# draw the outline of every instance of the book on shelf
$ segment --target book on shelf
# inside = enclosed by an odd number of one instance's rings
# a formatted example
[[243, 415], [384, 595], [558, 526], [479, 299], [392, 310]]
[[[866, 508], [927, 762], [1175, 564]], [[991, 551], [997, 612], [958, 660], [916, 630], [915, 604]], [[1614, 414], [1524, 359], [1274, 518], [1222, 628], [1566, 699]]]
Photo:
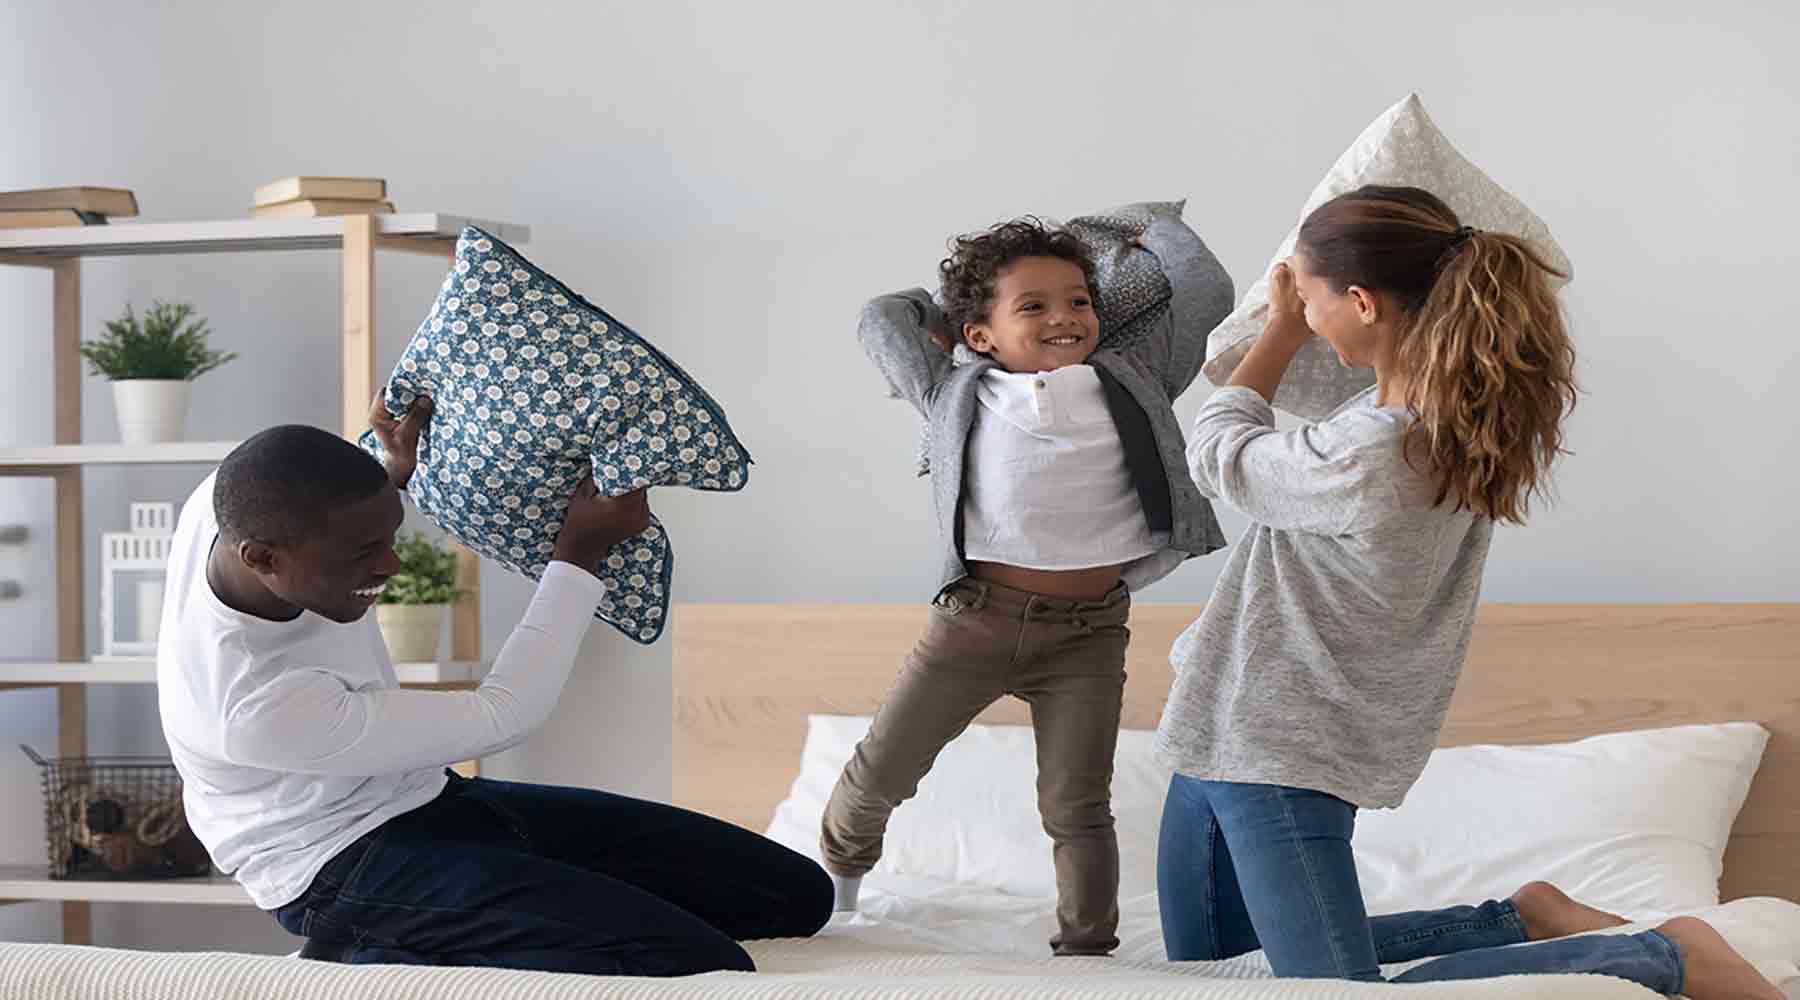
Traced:
[[387, 196], [385, 179], [375, 178], [294, 176], [281, 179], [257, 188], [253, 197], [253, 205], [259, 207], [304, 200], [337, 200], [384, 201]]
[[390, 214], [395, 210], [391, 202], [379, 201], [331, 199], [310, 199], [256, 207], [250, 212], [254, 218], [300, 218], [368, 214]]
[[84, 186], [64, 187], [0, 192], [0, 212], [29, 211], [72, 210], [110, 217], [131, 217], [139, 214], [134, 192], [124, 189]]
[[10, 210], [0, 211], [0, 229], [21, 229], [50, 228], [105, 224], [108, 218], [100, 214], [69, 209], [52, 209], [48, 210]]

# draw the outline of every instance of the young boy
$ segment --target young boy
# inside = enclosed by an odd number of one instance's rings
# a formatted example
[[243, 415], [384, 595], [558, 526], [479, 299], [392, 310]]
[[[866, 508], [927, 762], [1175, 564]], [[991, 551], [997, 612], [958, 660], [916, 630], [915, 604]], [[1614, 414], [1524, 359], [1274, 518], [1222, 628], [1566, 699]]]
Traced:
[[[853, 909], [861, 877], [875, 865], [891, 810], [910, 797], [942, 747], [999, 696], [1011, 694], [1030, 704], [1037, 746], [1039, 810], [1054, 845], [1059, 930], [1050, 943], [1056, 955], [1104, 955], [1116, 948], [1118, 853], [1110, 806], [1110, 782], [1122, 700], [1130, 593], [1160, 579], [1184, 559], [1222, 548], [1224, 537], [1186, 470], [1183, 437], [1170, 405], [1200, 369], [1206, 334], [1232, 309], [1232, 285], [1215, 258], [1175, 213], [1155, 211], [1139, 242], [1159, 260], [1173, 290], [1166, 317], [1144, 336], [1117, 350], [1102, 345], [1091, 253], [1078, 237], [1025, 218], [957, 239], [941, 269], [943, 311], [922, 288], [878, 298], [865, 307], [859, 333], [864, 348], [895, 390], [926, 415], [933, 444], [931, 470], [946, 562], [926, 632], [838, 782], [822, 819], [821, 850], [841, 909]], [[947, 331], [954, 331], [979, 359], [953, 367]]]

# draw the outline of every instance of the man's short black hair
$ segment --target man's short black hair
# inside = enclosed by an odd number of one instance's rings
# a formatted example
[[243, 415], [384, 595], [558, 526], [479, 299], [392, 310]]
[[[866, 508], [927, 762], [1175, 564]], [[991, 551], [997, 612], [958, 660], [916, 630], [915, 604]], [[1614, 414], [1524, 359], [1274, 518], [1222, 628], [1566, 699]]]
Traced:
[[222, 534], [235, 540], [290, 541], [318, 524], [331, 507], [372, 497], [389, 483], [383, 466], [356, 445], [319, 428], [303, 425], [281, 425], [262, 431], [235, 448], [220, 464], [215, 482], [213, 507]]

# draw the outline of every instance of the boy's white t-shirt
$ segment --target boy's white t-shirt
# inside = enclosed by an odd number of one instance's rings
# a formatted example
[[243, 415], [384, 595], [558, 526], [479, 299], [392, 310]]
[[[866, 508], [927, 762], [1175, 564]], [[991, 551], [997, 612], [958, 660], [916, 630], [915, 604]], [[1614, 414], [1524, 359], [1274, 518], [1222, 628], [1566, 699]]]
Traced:
[[157, 659], [158, 696], [164, 734], [184, 785], [184, 804], [190, 824], [221, 870], [236, 877], [259, 907], [272, 910], [300, 897], [324, 863], [363, 834], [433, 799], [445, 785], [444, 766], [500, 751], [520, 742], [546, 719], [563, 685], [604, 588], [598, 578], [567, 563], [551, 562], [526, 613], [477, 690], [454, 692], [400, 689], [374, 614], [344, 625], [306, 611], [289, 622], [268, 621], [230, 609], [216, 596], [207, 580], [206, 568], [218, 529], [213, 509], [214, 475], [208, 475], [184, 505], [172, 541]]
[[1067, 570], [1138, 563], [1158, 555], [1168, 543], [1167, 533], [1151, 533], [1100, 378], [1092, 365], [1076, 364], [1049, 371], [1016, 374], [996, 367], [984, 372], [977, 388], [976, 416], [966, 445], [962, 510], [964, 559], [1043, 570]]

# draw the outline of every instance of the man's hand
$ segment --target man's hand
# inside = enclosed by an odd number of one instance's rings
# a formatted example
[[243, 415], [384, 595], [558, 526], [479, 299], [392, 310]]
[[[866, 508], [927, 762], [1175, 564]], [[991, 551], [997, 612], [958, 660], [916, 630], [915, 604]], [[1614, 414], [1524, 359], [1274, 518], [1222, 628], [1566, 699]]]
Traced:
[[383, 449], [386, 468], [390, 479], [397, 489], [404, 490], [416, 468], [420, 442], [426, 438], [433, 407], [432, 398], [424, 395], [417, 396], [403, 417], [395, 418], [388, 411], [382, 395], [378, 394], [372, 404], [369, 419], [372, 431]]
[[646, 530], [650, 524], [650, 512], [647, 502], [647, 490], [639, 490], [614, 498], [601, 495], [590, 475], [580, 482], [571, 497], [566, 517], [555, 542], [554, 559], [571, 563], [591, 573], [595, 570], [613, 546]]

